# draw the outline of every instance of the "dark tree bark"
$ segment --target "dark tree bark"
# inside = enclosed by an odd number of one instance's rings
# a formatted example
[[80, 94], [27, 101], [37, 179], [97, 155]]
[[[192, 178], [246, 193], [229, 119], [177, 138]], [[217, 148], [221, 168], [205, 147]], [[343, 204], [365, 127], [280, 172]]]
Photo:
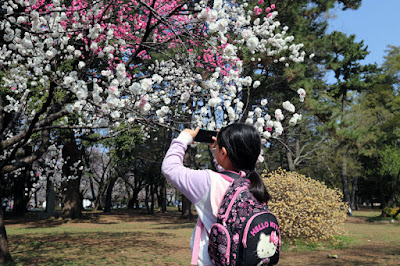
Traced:
[[350, 194], [348, 184], [347, 166], [347, 162], [345, 157], [342, 157], [342, 174], [341, 172], [343, 190], [344, 200], [346, 202], [351, 206], [350, 198]]
[[152, 184], [150, 186], [150, 195], [151, 203], [150, 210], [150, 214], [154, 214], [154, 209], [155, 201], [154, 196], [155, 192], [154, 194], [154, 189], [155, 185], [153, 181]]
[[26, 195], [25, 197], [26, 180], [25, 171], [20, 175], [15, 177], [15, 182], [13, 188], [13, 192], [14, 206], [12, 211], [13, 213], [14, 214], [18, 216], [22, 216], [26, 213], [27, 209], [27, 205], [28, 201]]
[[191, 209], [192, 204], [189, 199], [187, 199], [183, 194], [182, 196], [182, 209], [181, 218], [183, 219], [187, 218], [187, 219], [191, 220], [193, 219], [193, 215]]
[[7, 239], [7, 235], [4, 222], [4, 215], [2, 210], [0, 207], [0, 262], [3, 264], [14, 262], [9, 251], [8, 241]]
[[34, 208], [38, 208], [39, 206], [38, 207], [39, 204], [38, 203], [37, 190], [35, 190], [34, 195]]
[[140, 191], [143, 187], [140, 180], [137, 180], [137, 177], [135, 176], [134, 184], [132, 185], [130, 184], [132, 191], [132, 196], [129, 200], [128, 205], [128, 209], [133, 209], [136, 205], [136, 209], [139, 209], [139, 203], [138, 196]]
[[[15, 176], [16, 181], [14, 184], [13, 192], [14, 204], [13, 213], [18, 216], [23, 216], [27, 211], [27, 205], [29, 201], [28, 193], [32, 187], [32, 182], [30, 179], [30, 172], [32, 168], [32, 164], [28, 164], [23, 171], [22, 169], [20, 176]], [[32, 154], [32, 147], [28, 146], [24, 148], [24, 157], [28, 156]]]
[[132, 209], [136, 206], [137, 210], [139, 208], [138, 195], [139, 192], [136, 187], [135, 189], [134, 187], [132, 196], [129, 200], [128, 205], [128, 209]]
[[146, 209], [148, 214], [150, 214], [149, 201], [149, 185], [146, 185], [145, 192], [145, 203]]
[[111, 178], [107, 187], [106, 193], [106, 197], [104, 211], [102, 212], [110, 212], [112, 207], [112, 193], [116, 180], [117, 182], [118, 176], [119, 175], [116, 175]]
[[80, 178], [75, 178], [77, 179], [72, 179], [67, 182], [66, 191], [63, 195], [62, 198], [62, 217], [65, 218], [77, 219], [82, 218], [82, 208], [83, 210], [82, 201], [83, 199], [81, 194], [79, 190], [80, 186]]
[[95, 191], [94, 187], [94, 183], [92, 177], [90, 177], [89, 180], [90, 184], [90, 188], [92, 196], [92, 201], [93, 203], [96, 199]]
[[128, 201], [127, 208], [129, 209], [133, 209], [134, 208], [136, 199], [132, 196]]
[[161, 211], [163, 213], [165, 213], [167, 209], [167, 198], [166, 183], [165, 179], [163, 179], [160, 191]]
[[352, 182], [351, 198], [350, 200], [351, 204], [351, 208], [353, 209], [357, 209], [356, 194], [358, 186], [358, 178], [359, 177], [355, 176]]
[[54, 188], [54, 184], [52, 180], [51, 181], [51, 176], [47, 176], [46, 187], [46, 213], [49, 217], [54, 216], [55, 212], [56, 192], [55, 194]]
[[103, 210], [104, 199], [104, 195], [106, 192], [106, 188], [104, 182], [101, 182], [99, 185], [98, 194], [95, 201], [94, 206], [94, 210]]
[[[82, 163], [82, 154], [77, 145], [75, 139], [71, 138], [63, 147], [63, 158], [65, 162], [63, 169], [63, 175], [69, 179], [65, 181], [63, 186], [62, 205], [62, 217], [65, 218], [77, 219], [82, 217], [82, 208], [83, 210], [82, 202], [83, 198], [80, 192], [80, 184], [82, 172], [79, 168], [81, 163], [77, 164], [80, 160]], [[70, 178], [72, 176], [75, 178]]]

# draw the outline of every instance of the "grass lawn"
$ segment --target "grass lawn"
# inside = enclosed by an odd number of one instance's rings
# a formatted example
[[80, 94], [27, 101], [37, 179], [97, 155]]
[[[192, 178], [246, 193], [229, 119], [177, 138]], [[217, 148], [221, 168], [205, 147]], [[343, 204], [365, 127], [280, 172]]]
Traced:
[[[339, 242], [335, 243], [318, 243], [314, 245], [308, 245], [301, 241], [296, 247], [286, 246], [287, 252], [282, 252], [280, 264], [285, 265], [400, 265], [400, 224], [397, 220], [393, 223], [389, 220], [372, 222], [368, 222], [368, 218], [380, 216], [381, 210], [363, 210], [361, 211], [353, 211], [353, 216], [348, 218], [345, 224], [348, 234], [338, 238]], [[328, 255], [337, 255], [338, 259], [328, 258]]]
[[32, 221], [6, 221], [6, 225], [11, 253], [17, 264], [26, 265], [30, 264], [51, 265], [104, 265], [109, 264], [116, 265], [187, 265], [190, 258], [189, 240], [194, 224], [185, 220], [181, 220], [175, 211], [164, 215], [147, 215], [124, 211], [118, 211], [109, 215], [88, 213], [84, 214], [87, 218], [83, 220], [66, 222], [59, 219]]
[[[180, 220], [176, 210], [171, 210], [165, 214], [148, 215], [130, 211], [115, 211], [110, 214], [94, 213], [85, 213], [85, 219], [77, 221], [65, 221], [58, 219], [38, 220], [33, 217], [22, 220], [6, 219], [6, 227], [9, 239], [10, 250], [15, 261], [18, 265], [128, 265], [190, 265], [190, 252], [189, 241], [195, 221]], [[400, 260], [400, 223], [380, 222], [369, 223], [366, 218], [379, 215], [380, 211], [354, 211], [353, 217], [349, 217], [346, 223], [349, 233], [345, 236], [340, 237], [337, 242], [319, 243], [312, 245], [299, 241], [295, 244], [284, 243], [280, 264], [285, 265], [367, 265], [375, 264], [386, 265], [398, 265]], [[326, 255], [338, 255], [339, 259], [329, 259]]]

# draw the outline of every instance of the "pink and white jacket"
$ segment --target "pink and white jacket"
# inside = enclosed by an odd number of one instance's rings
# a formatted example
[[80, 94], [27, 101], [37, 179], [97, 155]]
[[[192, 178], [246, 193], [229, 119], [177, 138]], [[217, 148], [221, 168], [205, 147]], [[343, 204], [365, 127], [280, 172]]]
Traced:
[[[186, 132], [182, 132], [177, 138], [173, 140], [162, 164], [162, 172], [169, 181], [193, 203], [198, 214], [198, 225], [202, 223], [203, 227], [196, 226], [192, 234], [191, 241], [191, 247], [193, 252], [194, 239], [196, 234], [196, 230], [201, 230], [201, 233], [197, 232], [200, 236], [200, 247], [198, 255], [197, 265], [213, 265], [208, 254], [208, 236], [212, 225], [216, 223], [219, 207], [226, 192], [232, 181], [230, 177], [223, 175], [211, 170], [195, 170], [188, 168], [183, 165], [183, 158], [188, 145], [193, 142], [193, 138]], [[217, 170], [223, 171], [223, 168], [216, 164]], [[245, 176], [244, 172], [241, 172], [241, 176]]]

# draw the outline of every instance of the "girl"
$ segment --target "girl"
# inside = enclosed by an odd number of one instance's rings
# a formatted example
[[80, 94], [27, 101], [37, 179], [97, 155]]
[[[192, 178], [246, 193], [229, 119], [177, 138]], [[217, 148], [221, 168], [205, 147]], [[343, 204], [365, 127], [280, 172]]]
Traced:
[[[194, 204], [198, 215], [198, 224], [193, 232], [191, 240], [191, 248], [193, 249], [195, 235], [200, 236], [200, 245], [198, 254], [192, 254], [192, 264], [196, 265], [212, 265], [208, 253], [208, 235], [212, 225], [216, 222], [220, 204], [228, 188], [232, 181], [232, 178], [211, 170], [193, 170], [183, 166], [183, 158], [188, 145], [192, 143], [200, 128], [196, 128], [196, 130], [186, 129], [180, 133], [178, 137], [172, 141], [171, 145], [163, 161], [162, 167], [162, 171], [165, 177]], [[261, 178], [255, 170], [256, 163], [261, 150], [261, 139], [256, 129], [252, 126], [244, 124], [235, 123], [221, 129], [216, 137], [213, 137], [214, 142], [210, 147], [213, 153], [218, 171], [232, 171], [238, 173], [241, 177], [245, 177], [251, 180], [250, 190], [258, 201], [263, 202], [267, 202], [270, 197], [263, 183]]]

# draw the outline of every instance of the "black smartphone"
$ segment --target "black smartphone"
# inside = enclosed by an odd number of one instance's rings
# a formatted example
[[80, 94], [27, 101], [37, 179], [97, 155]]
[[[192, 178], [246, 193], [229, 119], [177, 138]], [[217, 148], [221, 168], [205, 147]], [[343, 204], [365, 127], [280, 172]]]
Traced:
[[214, 136], [214, 138], [217, 134], [217, 131], [208, 130], [204, 129], [200, 129], [197, 135], [194, 139], [194, 141], [199, 142], [208, 143], [212, 143], [215, 141], [211, 138]]

